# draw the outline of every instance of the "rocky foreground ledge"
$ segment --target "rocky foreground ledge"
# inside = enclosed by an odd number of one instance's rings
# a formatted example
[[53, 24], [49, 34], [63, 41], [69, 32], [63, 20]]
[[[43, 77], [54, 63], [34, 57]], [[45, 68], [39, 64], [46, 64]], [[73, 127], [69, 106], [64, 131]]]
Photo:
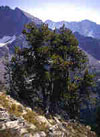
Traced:
[[4, 93], [0, 93], [0, 137], [97, 137], [95, 132], [91, 131], [91, 127], [80, 124], [75, 122], [73, 123], [69, 121], [65, 121], [60, 118], [56, 117], [54, 117], [46, 118], [44, 115], [40, 115], [34, 111], [33, 111], [29, 108], [24, 106], [15, 100], [8, 96]]

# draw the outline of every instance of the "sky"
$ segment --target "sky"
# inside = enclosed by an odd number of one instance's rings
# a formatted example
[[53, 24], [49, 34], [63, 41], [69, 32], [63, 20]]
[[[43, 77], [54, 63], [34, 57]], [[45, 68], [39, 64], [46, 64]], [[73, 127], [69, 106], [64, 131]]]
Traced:
[[39, 18], [43, 20], [44, 21], [48, 19], [55, 21], [80, 21], [86, 19], [93, 21], [99, 24], [100, 24], [100, 0], [0, 0], [0, 6], [5, 6], [5, 5], [9, 6], [14, 9], [16, 7], [18, 7], [27, 12], [33, 15], [34, 16]]

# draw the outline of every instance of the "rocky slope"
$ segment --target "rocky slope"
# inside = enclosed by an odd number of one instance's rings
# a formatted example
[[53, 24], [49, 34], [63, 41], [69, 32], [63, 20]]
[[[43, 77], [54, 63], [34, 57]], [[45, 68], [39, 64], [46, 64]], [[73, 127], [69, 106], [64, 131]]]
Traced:
[[39, 113], [36, 112], [31, 110], [31, 108], [26, 107], [21, 104], [9, 96], [7, 96], [4, 92], [0, 93], [0, 137], [39, 137], [96, 137], [96, 133], [92, 132], [90, 127], [89, 126], [85, 126], [81, 124], [76, 122], [72, 123], [73, 122], [63, 120], [60, 116], [52, 116], [48, 118], [46, 118], [42, 112], [42, 111], [39, 110]]

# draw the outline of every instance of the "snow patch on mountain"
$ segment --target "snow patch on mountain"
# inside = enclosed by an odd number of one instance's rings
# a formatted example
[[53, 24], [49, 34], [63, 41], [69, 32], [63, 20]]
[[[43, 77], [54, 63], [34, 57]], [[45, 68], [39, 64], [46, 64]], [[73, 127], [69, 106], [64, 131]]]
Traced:
[[15, 35], [13, 36], [4, 36], [4, 37], [0, 39], [0, 47], [2, 47], [8, 44], [11, 44], [15, 39], [16, 41], [16, 36]]
[[90, 37], [94, 38], [94, 36], [93, 31], [90, 31], [87, 36]]

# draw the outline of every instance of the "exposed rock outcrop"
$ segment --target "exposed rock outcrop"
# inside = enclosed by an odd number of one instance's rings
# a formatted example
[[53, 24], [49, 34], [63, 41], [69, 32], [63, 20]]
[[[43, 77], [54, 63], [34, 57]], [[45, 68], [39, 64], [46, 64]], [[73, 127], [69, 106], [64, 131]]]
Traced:
[[69, 121], [65, 121], [60, 118], [56, 117], [47, 118], [43, 115], [41, 115], [31, 110], [31, 108], [26, 107], [21, 104], [15, 100], [3, 93], [0, 93], [0, 137], [96, 137], [96, 136], [95, 132], [92, 132], [90, 127], [89, 126], [85, 126], [79, 123], [75, 122], [73, 123]]

